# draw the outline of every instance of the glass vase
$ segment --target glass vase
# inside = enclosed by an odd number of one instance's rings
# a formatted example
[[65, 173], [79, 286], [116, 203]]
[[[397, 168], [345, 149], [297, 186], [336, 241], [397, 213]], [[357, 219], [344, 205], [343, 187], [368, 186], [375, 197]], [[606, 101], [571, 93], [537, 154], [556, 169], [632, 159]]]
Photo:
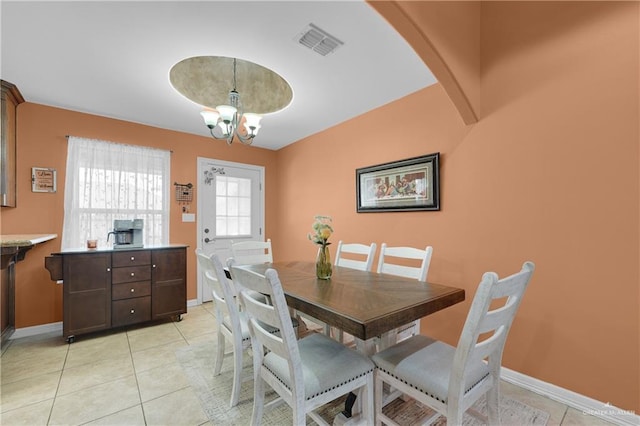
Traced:
[[330, 258], [330, 254], [328, 246], [324, 245], [319, 247], [316, 260], [316, 272], [317, 278], [322, 279], [330, 279], [332, 274], [332, 266]]

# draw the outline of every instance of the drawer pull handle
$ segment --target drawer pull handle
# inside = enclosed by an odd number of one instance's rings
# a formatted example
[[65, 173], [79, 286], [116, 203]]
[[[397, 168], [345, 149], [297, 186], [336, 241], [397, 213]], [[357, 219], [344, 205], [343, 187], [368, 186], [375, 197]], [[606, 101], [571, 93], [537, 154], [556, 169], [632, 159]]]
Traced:
[[151, 266], [154, 268], [156, 268], [156, 265], [154, 264]]
[[107, 268], [106, 271], [109, 272], [111, 271], [111, 268]]
[[132, 293], [136, 292], [135, 291], [134, 287], [133, 289], [132, 287], [130, 291], [132, 292], [130, 293]]
[[133, 314], [135, 313], [135, 310], [133, 309], [131, 309], [130, 313]]
[[131, 256], [131, 261], [134, 261], [135, 259], [135, 257], [133, 256]]
[[132, 278], [135, 274], [134, 272], [131, 272], [131, 273]]

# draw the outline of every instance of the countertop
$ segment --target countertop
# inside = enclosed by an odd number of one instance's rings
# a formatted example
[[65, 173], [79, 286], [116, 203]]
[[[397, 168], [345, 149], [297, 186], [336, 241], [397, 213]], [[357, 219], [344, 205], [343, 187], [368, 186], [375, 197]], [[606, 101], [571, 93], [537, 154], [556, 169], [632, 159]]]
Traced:
[[42, 243], [57, 238], [57, 234], [7, 234], [5, 235], [0, 235], [0, 243], [1, 253], [0, 268], [4, 269], [16, 262], [23, 260], [27, 251], [37, 244]]
[[190, 246], [184, 244], [170, 243], [165, 245], [146, 245], [142, 247], [138, 247], [122, 248], [114, 249], [111, 245], [102, 247], [100, 246], [94, 249], [89, 249], [84, 247], [78, 248], [74, 248], [66, 249], [62, 251], [51, 253], [53, 255], [61, 255], [68, 254], [110, 252], [114, 253], [131, 251], [144, 250], [157, 250], [175, 248], [186, 248]]
[[31, 246], [51, 240], [57, 238], [57, 234], [8, 234], [4, 235], [0, 235], [0, 247], [18, 247]]

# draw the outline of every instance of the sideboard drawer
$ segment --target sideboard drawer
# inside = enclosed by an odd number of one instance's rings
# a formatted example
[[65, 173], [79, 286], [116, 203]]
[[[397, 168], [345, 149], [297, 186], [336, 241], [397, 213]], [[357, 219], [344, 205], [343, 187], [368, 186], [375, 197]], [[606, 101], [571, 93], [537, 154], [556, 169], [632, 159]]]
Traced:
[[151, 286], [150, 281], [142, 281], [140, 282], [135, 282], [120, 284], [114, 284], [112, 287], [112, 300], [116, 300], [127, 299], [136, 297], [149, 296], [151, 295]]
[[119, 268], [112, 268], [112, 283], [114, 284], [131, 282], [142, 281], [146, 281], [151, 279], [151, 270], [150, 266], [146, 265], [147, 266], [135, 266]]
[[142, 265], [149, 265], [151, 262], [151, 254], [149, 250], [142, 250], [138, 251], [114, 252], [112, 255], [112, 267], [116, 268], [117, 267], [133, 266]]
[[151, 297], [149, 296], [113, 301], [112, 304], [112, 326], [114, 327], [148, 321], [151, 319]]

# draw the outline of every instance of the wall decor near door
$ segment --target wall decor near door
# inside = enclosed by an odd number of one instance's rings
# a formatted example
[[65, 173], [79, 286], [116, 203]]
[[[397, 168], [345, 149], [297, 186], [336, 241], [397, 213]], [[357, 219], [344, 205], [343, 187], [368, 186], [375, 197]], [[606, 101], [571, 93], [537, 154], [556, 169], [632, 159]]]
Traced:
[[439, 193], [439, 152], [422, 156], [356, 169], [356, 198], [357, 212], [382, 212], [428, 210], [440, 210]]
[[185, 184], [181, 184], [176, 182], [174, 182], [175, 189], [175, 193], [176, 201], [183, 202], [187, 203], [193, 201], [193, 184], [189, 183]]
[[32, 192], [51, 192], [55, 193], [57, 190], [57, 174], [56, 169], [48, 168], [32, 167]]

